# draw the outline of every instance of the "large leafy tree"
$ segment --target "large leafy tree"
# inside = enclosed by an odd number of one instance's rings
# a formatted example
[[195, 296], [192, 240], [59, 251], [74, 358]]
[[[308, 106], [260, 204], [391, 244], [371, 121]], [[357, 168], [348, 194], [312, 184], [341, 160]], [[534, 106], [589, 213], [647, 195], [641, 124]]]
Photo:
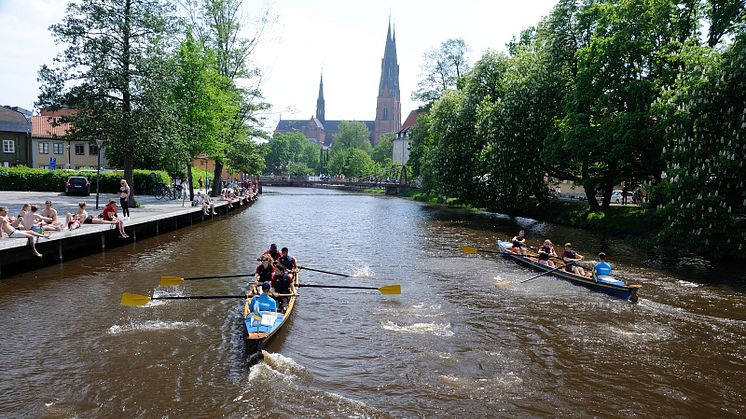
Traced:
[[333, 153], [340, 150], [351, 148], [357, 148], [366, 152], [366, 153], [370, 153], [372, 149], [370, 141], [370, 132], [365, 124], [359, 121], [344, 121], [339, 124], [337, 132], [333, 135], [332, 152]]
[[287, 133], [275, 133], [268, 143], [268, 151], [266, 157], [266, 172], [272, 174], [284, 175], [285, 174], [310, 174], [318, 168], [320, 155], [318, 146], [299, 132], [291, 132]]
[[424, 54], [422, 66], [422, 74], [416, 90], [412, 93], [412, 99], [428, 105], [441, 96], [445, 90], [456, 90], [458, 81], [469, 69], [470, 65], [466, 57], [469, 48], [465, 41], [460, 39], [449, 39], [443, 42], [439, 48], [430, 50]]
[[376, 163], [383, 165], [389, 165], [393, 158], [393, 140], [397, 134], [390, 132], [389, 133], [385, 133], [380, 136], [378, 142], [372, 151], [371, 156]]
[[164, 96], [152, 90], [162, 86], [154, 81], [161, 74], [156, 70], [164, 68], [157, 63], [166, 55], [168, 36], [173, 21], [171, 8], [159, 0], [83, 0], [68, 4], [65, 16], [61, 23], [53, 25], [50, 29], [57, 41], [68, 46], [55, 60], [51, 66], [44, 65], [38, 73], [42, 88], [37, 105], [44, 107], [70, 106], [78, 111], [71, 119], [76, 130], [71, 134], [78, 138], [108, 140], [108, 153], [111, 159], [122, 162], [125, 178], [132, 185], [134, 163], [154, 140], [160, 140], [160, 125], [157, 98]]
[[357, 148], [347, 148], [333, 153], [329, 162], [329, 169], [331, 174], [336, 175], [343, 175], [349, 178], [359, 178], [371, 175], [376, 171], [375, 164], [368, 153], [361, 149]]

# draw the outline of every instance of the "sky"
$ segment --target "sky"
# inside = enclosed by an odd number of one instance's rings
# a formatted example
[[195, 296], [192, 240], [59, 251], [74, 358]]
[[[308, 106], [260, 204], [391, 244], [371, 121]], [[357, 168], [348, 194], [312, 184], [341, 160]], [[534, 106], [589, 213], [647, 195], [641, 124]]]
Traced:
[[[266, 127], [271, 131], [278, 119], [309, 119], [315, 112], [320, 75], [323, 70], [326, 119], [333, 120], [374, 120], [380, 70], [389, 19], [396, 35], [402, 105], [402, 121], [418, 104], [410, 99], [420, 77], [424, 53], [451, 38], [463, 38], [471, 49], [467, 57], [474, 63], [488, 48], [505, 52], [505, 44], [527, 27], [537, 24], [541, 18], [549, 13], [556, 0], [449, 0], [382, 0], [374, 1], [310, 0], [275, 0], [271, 2], [244, 0], [245, 16], [249, 22], [267, 8], [276, 19], [263, 33], [251, 63], [262, 70], [261, 90], [272, 108], [266, 115]], [[51, 64], [53, 57], [63, 48], [55, 43], [48, 28], [63, 18], [67, 0], [0, 0], [0, 79], [0, 105], [20, 106], [32, 110], [39, 91], [37, 73], [42, 64]], [[247, 23], [247, 35], [255, 31]]]

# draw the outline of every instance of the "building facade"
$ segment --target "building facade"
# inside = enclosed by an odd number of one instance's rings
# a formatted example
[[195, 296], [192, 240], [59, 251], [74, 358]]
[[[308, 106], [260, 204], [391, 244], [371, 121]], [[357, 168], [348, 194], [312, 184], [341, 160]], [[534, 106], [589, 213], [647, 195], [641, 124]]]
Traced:
[[[46, 169], [50, 168], [63, 169], [97, 168], [98, 162], [98, 147], [95, 141], [77, 140], [73, 141], [66, 138], [71, 127], [71, 123], [61, 123], [59, 119], [75, 111], [67, 109], [62, 109], [57, 111], [51, 111], [43, 110], [40, 116], [32, 116], [32, 163], [33, 167]], [[101, 167], [108, 167], [108, 161], [105, 156], [105, 146], [101, 151]]]
[[[401, 124], [401, 108], [399, 84], [399, 68], [396, 51], [395, 35], [389, 23], [385, 47], [381, 67], [381, 75], [379, 83], [379, 91], [376, 104], [376, 114], [374, 120], [360, 121], [366, 125], [370, 133], [370, 140], [372, 145], [376, 145], [380, 136], [385, 133], [399, 131]], [[325, 101], [323, 91], [323, 74], [320, 79], [319, 90], [316, 107], [316, 115], [306, 120], [285, 120], [281, 118], [274, 132], [301, 132], [305, 136], [323, 146], [330, 146], [333, 138], [342, 120], [327, 120], [325, 113]]]
[[32, 125], [30, 112], [24, 110], [16, 107], [2, 106], [0, 110], [0, 166], [9, 167], [21, 165], [32, 167], [31, 156], [31, 135]]
[[417, 119], [422, 113], [418, 111], [412, 111], [402, 125], [396, 136], [392, 142], [393, 148], [392, 158], [394, 162], [403, 166], [407, 165], [409, 157], [410, 137], [411, 130], [416, 123]]

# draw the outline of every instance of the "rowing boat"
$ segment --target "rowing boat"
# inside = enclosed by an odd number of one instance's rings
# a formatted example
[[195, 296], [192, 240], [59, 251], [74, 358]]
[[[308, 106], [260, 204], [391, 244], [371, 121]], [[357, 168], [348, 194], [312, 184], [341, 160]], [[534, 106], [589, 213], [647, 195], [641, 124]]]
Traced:
[[610, 276], [604, 275], [594, 278], [590, 278], [574, 274], [561, 269], [556, 269], [525, 256], [520, 255], [512, 252], [512, 243], [504, 241], [498, 240], [498, 245], [500, 250], [500, 254], [521, 264], [537, 270], [546, 272], [556, 277], [570, 282], [576, 285], [582, 286], [596, 292], [600, 292], [612, 296], [624, 299], [635, 303], [638, 299], [637, 291], [643, 286], [635, 284], [627, 284]]
[[[244, 330], [247, 354], [253, 354], [260, 352], [288, 321], [292, 313], [298, 296], [290, 296], [285, 312], [259, 310], [259, 316], [249, 308], [253, 296], [259, 294], [259, 286], [253, 285], [251, 290], [247, 297], [245, 302], [243, 316]], [[295, 287], [299, 287], [299, 272], [293, 273]]]

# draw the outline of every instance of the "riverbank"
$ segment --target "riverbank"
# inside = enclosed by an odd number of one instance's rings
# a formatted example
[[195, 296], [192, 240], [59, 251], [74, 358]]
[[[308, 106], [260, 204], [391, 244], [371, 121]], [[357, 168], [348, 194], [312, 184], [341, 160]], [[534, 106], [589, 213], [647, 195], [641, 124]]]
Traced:
[[[215, 212], [208, 215], [204, 214], [201, 207], [192, 207], [190, 201], [174, 200], [158, 200], [149, 196], [137, 196], [140, 208], [133, 208], [129, 219], [124, 221], [124, 229], [130, 237], [125, 239], [120, 238], [115, 225], [107, 224], [85, 224], [78, 229], [50, 233], [50, 237], [37, 239], [36, 246], [42, 257], [34, 256], [26, 239], [20, 239], [4, 237], [0, 242], [0, 280], [13, 275], [60, 263], [73, 259], [104, 251], [186, 226], [216, 218], [251, 206], [255, 200], [244, 197], [236, 198], [230, 202], [215, 200]], [[95, 196], [83, 197], [69, 197], [60, 193], [3, 191], [0, 195], [0, 205], [9, 207], [9, 214], [16, 215], [24, 203], [42, 203], [50, 199], [58, 213], [58, 218], [64, 222], [65, 216], [68, 212], [74, 213], [79, 201], [85, 202], [90, 214], [94, 215], [101, 211], [108, 197], [101, 196], [99, 211], [95, 209]]]

